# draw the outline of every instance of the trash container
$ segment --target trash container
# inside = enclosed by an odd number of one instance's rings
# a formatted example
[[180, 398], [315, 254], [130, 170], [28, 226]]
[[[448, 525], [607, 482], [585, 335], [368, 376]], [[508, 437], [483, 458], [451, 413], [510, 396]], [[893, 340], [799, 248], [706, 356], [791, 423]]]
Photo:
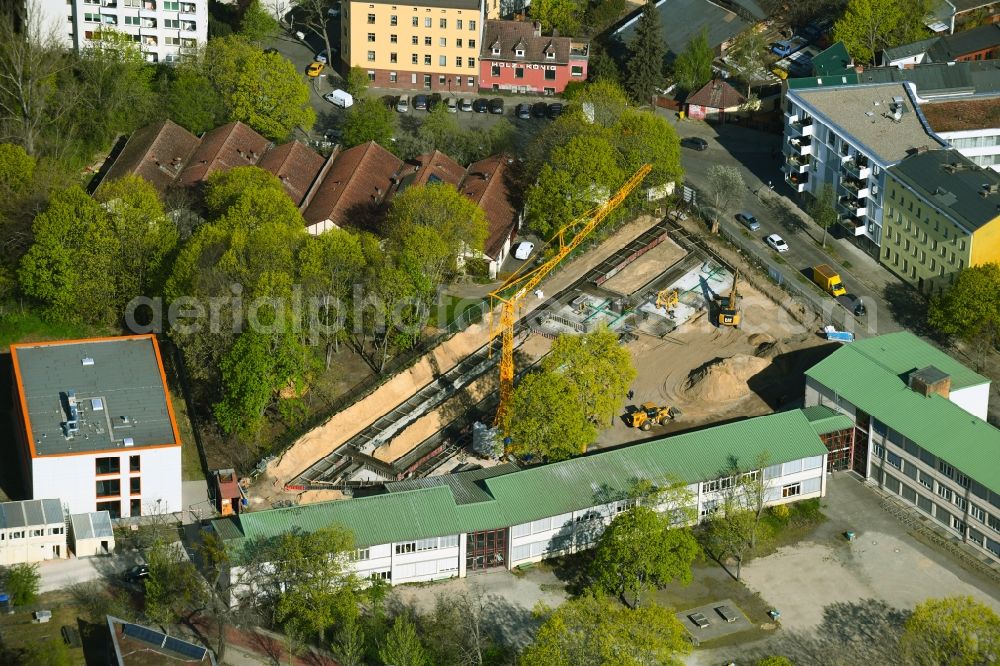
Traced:
[[845, 534], [845, 538], [849, 541], [854, 541], [856, 537], [856, 535], [854, 531], [846, 531]]

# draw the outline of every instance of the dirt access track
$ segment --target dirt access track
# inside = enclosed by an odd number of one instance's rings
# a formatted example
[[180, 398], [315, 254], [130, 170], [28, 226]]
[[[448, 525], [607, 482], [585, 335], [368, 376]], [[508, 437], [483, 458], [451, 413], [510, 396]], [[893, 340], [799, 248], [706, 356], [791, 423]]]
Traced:
[[[269, 464], [264, 477], [250, 492], [270, 499], [289, 498], [283, 487], [310, 465], [356, 434], [409, 397], [419, 389], [456, 365], [460, 360], [486, 343], [489, 335], [488, 321], [484, 321], [450, 337], [406, 370], [390, 378], [370, 394], [332, 416], [323, 424], [304, 435], [274, 461]], [[651, 216], [642, 216], [624, 226], [594, 249], [556, 270], [541, 286], [546, 292], [552, 294], [566, 288], [616, 251], [654, 225], [659, 221]], [[526, 315], [546, 301], [527, 297], [521, 315]]]

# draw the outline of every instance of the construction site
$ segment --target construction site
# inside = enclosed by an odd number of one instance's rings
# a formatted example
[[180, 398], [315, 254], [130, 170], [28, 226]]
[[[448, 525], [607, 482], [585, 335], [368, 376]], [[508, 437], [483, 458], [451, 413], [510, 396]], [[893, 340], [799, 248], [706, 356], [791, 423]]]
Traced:
[[[733, 270], [694, 241], [672, 219], [643, 216], [627, 224], [595, 248], [566, 263], [519, 301], [511, 338], [513, 364], [518, 375], [529, 371], [549, 350], [552, 340], [560, 335], [586, 333], [603, 324], [619, 334], [619, 340], [630, 352], [638, 372], [622, 417], [602, 432], [594, 446], [609, 446], [741, 417], [765, 414], [803, 394], [788, 382], [821, 356], [824, 342], [812, 328], [789, 316], [778, 316], [781, 307], [735, 275]], [[502, 392], [499, 341], [488, 320], [453, 335], [416, 362], [300, 438], [282, 454], [270, 462], [248, 491], [251, 508], [344, 498], [386, 481], [440, 474], [503, 462], [472, 447], [474, 424], [491, 424]], [[672, 411], [672, 418], [653, 419], [645, 428], [635, 427], [629, 416], [643, 403]], [[721, 324], [729, 298], [734, 300], [726, 325]]]

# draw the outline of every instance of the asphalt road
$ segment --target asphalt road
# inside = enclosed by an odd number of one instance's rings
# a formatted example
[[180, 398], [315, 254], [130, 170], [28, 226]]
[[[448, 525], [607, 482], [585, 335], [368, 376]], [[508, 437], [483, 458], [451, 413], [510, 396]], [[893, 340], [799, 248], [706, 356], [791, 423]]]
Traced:
[[[736, 166], [741, 170], [747, 189], [735, 196], [726, 211], [720, 211], [721, 226], [735, 235], [748, 239], [747, 250], [779, 267], [785, 279], [804, 284], [795, 274], [807, 275], [812, 266], [827, 262], [838, 271], [850, 295], [862, 298], [868, 311], [866, 316], [857, 319], [850, 315], [834, 299], [816, 290], [816, 294], [834, 321], [853, 320], [856, 334], [865, 337], [903, 329], [896, 320], [896, 306], [891, 307], [886, 296], [901, 283], [873, 259], [844, 239], [827, 238], [827, 244], [837, 256], [823, 250], [818, 243], [822, 238], [822, 231], [810, 221], [804, 229], [796, 229], [776, 220], [773, 210], [762, 199], [778, 196], [786, 197], [789, 205], [795, 205], [791, 198], [794, 193], [784, 182], [774, 151], [780, 150], [781, 136], [733, 126], [716, 127], [700, 121], [676, 121], [676, 128], [681, 137], [698, 136], [708, 140], [709, 148], [703, 152], [681, 147], [686, 180], [703, 194], [701, 204], [711, 206], [713, 202], [703, 200], [708, 192], [708, 169], [714, 165]], [[736, 221], [735, 214], [743, 209], [752, 212], [761, 224], [760, 229], [751, 233]], [[765, 244], [764, 237], [775, 232], [787, 242], [789, 250], [779, 256]], [[842, 260], [850, 261], [850, 268], [843, 267]], [[774, 187], [774, 192], [768, 190], [768, 183]]]

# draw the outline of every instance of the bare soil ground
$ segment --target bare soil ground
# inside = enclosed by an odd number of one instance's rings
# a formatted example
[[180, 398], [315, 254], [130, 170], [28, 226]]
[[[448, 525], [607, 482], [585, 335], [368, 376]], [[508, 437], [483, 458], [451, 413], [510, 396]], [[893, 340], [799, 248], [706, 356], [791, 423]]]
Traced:
[[603, 288], [625, 295], [630, 295], [644, 286], [686, 255], [686, 252], [671, 239], [667, 238], [657, 246], [645, 253], [620, 272], [605, 282]]

